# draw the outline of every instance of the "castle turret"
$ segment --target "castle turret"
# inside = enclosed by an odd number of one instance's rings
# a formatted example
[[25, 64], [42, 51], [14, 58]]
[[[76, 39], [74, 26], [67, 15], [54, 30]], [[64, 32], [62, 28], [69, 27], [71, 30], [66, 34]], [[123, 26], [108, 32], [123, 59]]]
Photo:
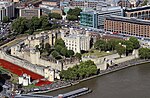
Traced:
[[80, 53], [81, 52], [81, 48], [80, 43], [81, 39], [78, 35], [77, 40], [77, 46], [76, 50], [77, 48], [76, 52]]
[[39, 63], [40, 53], [39, 51], [35, 51], [33, 48], [31, 51], [30, 49], [30, 53], [31, 63], [34, 64], [38, 64]]
[[49, 39], [49, 43], [52, 47], [53, 43], [53, 36], [52, 32], [48, 32]]
[[45, 68], [44, 71], [44, 77], [48, 79], [50, 81], [54, 81], [55, 75], [55, 71], [54, 70], [49, 68]]

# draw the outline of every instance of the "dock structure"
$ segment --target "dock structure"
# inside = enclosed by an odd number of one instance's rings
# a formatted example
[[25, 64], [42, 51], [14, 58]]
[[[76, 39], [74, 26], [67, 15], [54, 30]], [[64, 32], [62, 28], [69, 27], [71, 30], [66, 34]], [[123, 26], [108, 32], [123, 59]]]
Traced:
[[53, 96], [40, 95], [28, 94], [19, 94], [21, 95], [17, 95], [13, 98], [53, 98]]
[[59, 95], [54, 97], [52, 96], [43, 95], [29, 94], [23, 94], [17, 95], [13, 98], [73, 98], [83, 95], [87, 94], [93, 91], [88, 88], [84, 88], [86, 87], [82, 88], [66, 93], [64, 94], [59, 94]]

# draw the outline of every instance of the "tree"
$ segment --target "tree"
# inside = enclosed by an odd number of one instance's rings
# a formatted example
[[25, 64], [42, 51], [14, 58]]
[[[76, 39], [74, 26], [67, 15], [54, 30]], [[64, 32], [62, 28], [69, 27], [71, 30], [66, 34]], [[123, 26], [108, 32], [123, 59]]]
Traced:
[[75, 67], [69, 68], [66, 70], [61, 71], [60, 74], [61, 78], [68, 80], [73, 80], [80, 79], [91, 76], [92, 75], [98, 74], [97, 73], [97, 68], [93, 61], [89, 60], [88, 61], [82, 62], [78, 65], [73, 66]]
[[55, 58], [59, 57], [59, 53], [55, 50], [53, 51], [52, 51], [51, 55]]
[[129, 41], [133, 43], [133, 45], [134, 49], [138, 49], [140, 46], [138, 39], [134, 37], [130, 37], [129, 40]]
[[64, 48], [60, 45], [56, 45], [55, 48], [56, 51], [60, 53], [61, 53], [61, 49]]
[[99, 40], [94, 43], [94, 48], [97, 49], [102, 50], [100, 51], [105, 51], [106, 49], [106, 42], [103, 40]]
[[67, 19], [71, 21], [77, 20], [79, 18], [77, 16], [73, 15], [67, 15]]
[[80, 60], [83, 59], [81, 57], [83, 56], [79, 53], [76, 53], [75, 56], [77, 58]]
[[25, 32], [27, 29], [26, 24], [28, 20], [25, 18], [20, 17], [20, 18], [15, 19], [12, 24], [11, 26], [13, 31], [14, 31], [20, 34]]
[[37, 17], [32, 17], [31, 21], [32, 21], [34, 31], [35, 30], [41, 27], [41, 22], [39, 18]]
[[120, 42], [121, 44], [121, 40], [117, 39], [111, 39], [107, 41], [107, 46], [108, 44], [111, 49], [109, 50], [113, 50], [111, 51], [115, 50], [116, 44], [117, 46]]
[[148, 48], [140, 48], [139, 50], [139, 54], [140, 58], [145, 59], [150, 58], [150, 49]]
[[34, 30], [32, 29], [30, 29], [26, 32], [31, 35], [34, 33]]
[[68, 9], [70, 10], [66, 13], [69, 15], [74, 15], [78, 17], [79, 16], [81, 11], [83, 11], [79, 8], [77, 7], [74, 9]]
[[67, 48], [62, 48], [60, 52], [62, 55], [66, 57], [67, 55], [67, 50], [68, 52]]
[[116, 46], [116, 50], [117, 52], [120, 56], [120, 58], [122, 54], [124, 54], [126, 49], [125, 48], [125, 47], [119, 44], [117, 45]]
[[4, 23], [8, 23], [10, 20], [8, 16], [4, 16], [3, 19], [2, 23], [3, 22]]
[[41, 27], [43, 30], [50, 29], [50, 26], [49, 28], [50, 24], [48, 20], [48, 17], [46, 16], [41, 16], [40, 20], [41, 22]]
[[77, 20], [78, 20], [78, 16], [79, 16], [81, 11], [83, 11], [79, 8], [77, 7], [74, 9], [69, 9], [69, 11], [67, 13], [67, 19], [72, 21]]
[[58, 19], [62, 19], [62, 16], [60, 14], [56, 13], [49, 13], [49, 17], [50, 19], [53, 18]]
[[61, 28], [61, 25], [56, 23], [54, 23], [53, 25], [52, 23], [51, 29], [56, 29]]
[[45, 30], [49, 29], [48, 26], [49, 28], [49, 24], [48, 20], [43, 20], [42, 23], [42, 29]]
[[128, 53], [132, 53], [132, 52], [134, 48], [133, 43], [131, 41], [127, 40], [128, 41], [124, 41], [124, 43], [126, 46], [126, 53], [128, 56]]
[[69, 57], [72, 57], [74, 55], [74, 51], [72, 50], [68, 50], [67, 53]]
[[61, 39], [56, 39], [55, 44], [55, 46], [59, 45], [63, 47], [65, 47], [65, 42], [60, 38]]

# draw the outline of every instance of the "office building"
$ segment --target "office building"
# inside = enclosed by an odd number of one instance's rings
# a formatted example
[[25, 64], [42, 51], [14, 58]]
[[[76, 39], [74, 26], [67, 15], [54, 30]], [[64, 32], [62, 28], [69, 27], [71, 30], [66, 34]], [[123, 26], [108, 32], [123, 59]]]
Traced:
[[111, 32], [125, 34], [137, 36], [144, 37], [150, 37], [150, 22], [149, 20], [145, 20], [134, 18], [125, 17], [117, 16], [106, 16], [105, 21], [105, 25], [104, 27], [105, 31], [109, 31]]
[[106, 5], [110, 5], [104, 1], [106, 0], [100, 0], [102, 1], [96, 0], [73, 0], [71, 1], [70, 2], [70, 6], [75, 7], [86, 8], [84, 7], [88, 8], [92, 8], [95, 9], [96, 8], [100, 5], [102, 4], [108, 6]]
[[32, 8], [28, 7], [26, 8], [20, 8], [19, 15], [21, 17], [26, 17], [24, 18], [30, 19], [34, 16], [40, 18], [41, 14], [41, 12], [40, 8]]
[[81, 12], [80, 19], [80, 25], [88, 27], [97, 28], [97, 16], [98, 14], [97, 13], [93, 11], [88, 11], [90, 12]]
[[3, 17], [8, 16], [9, 18], [13, 18], [14, 16], [14, 3], [10, 2], [2, 1], [4, 2], [0, 2], [0, 21], [4, 20], [3, 19]]
[[112, 15], [123, 16], [123, 9], [120, 7], [105, 7], [103, 8], [99, 11], [84, 11], [80, 13], [80, 25], [86, 27], [90, 27], [94, 28], [103, 29], [104, 27], [104, 19], [106, 15]]
[[8, 2], [19, 2], [19, 0], [0, 0], [1, 3], [1, 1]]

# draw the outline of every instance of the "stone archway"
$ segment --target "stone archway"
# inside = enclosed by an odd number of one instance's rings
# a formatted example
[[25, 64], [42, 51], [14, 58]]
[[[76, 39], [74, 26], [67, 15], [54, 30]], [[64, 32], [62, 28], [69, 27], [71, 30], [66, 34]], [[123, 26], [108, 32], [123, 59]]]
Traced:
[[134, 13], [134, 17], [137, 17], [137, 13]]
[[106, 68], [107, 70], [110, 66], [110, 64], [108, 63], [106, 63]]
[[130, 17], [133, 17], [133, 13], [132, 14], [131, 12]]

